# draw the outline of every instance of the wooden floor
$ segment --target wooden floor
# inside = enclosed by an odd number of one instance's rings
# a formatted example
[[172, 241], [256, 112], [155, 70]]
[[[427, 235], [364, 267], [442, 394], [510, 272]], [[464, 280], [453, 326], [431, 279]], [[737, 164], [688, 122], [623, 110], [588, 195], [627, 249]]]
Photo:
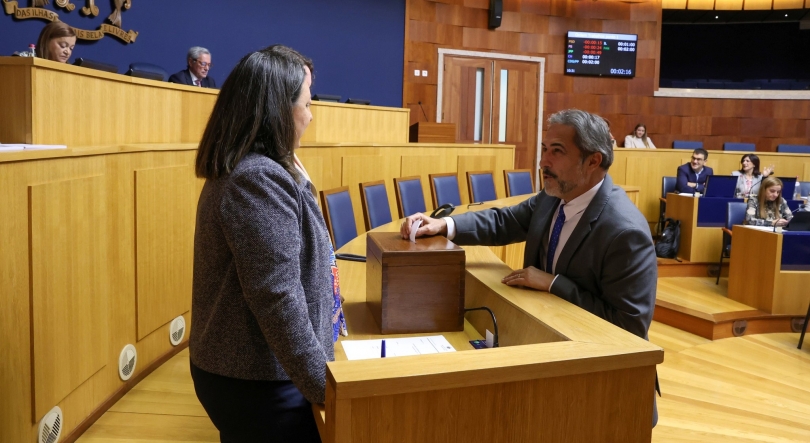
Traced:
[[[650, 340], [665, 349], [665, 361], [658, 368], [663, 397], [658, 399], [659, 423], [652, 433], [654, 443], [686, 442], [810, 442], [810, 340], [802, 351], [797, 349], [798, 333], [760, 334], [712, 341], [654, 321], [650, 331]], [[98, 442], [121, 443], [218, 442], [218, 434], [195, 397], [189, 371], [188, 350], [184, 350], [147, 377], [100, 418], [78, 441], [83, 443]]]

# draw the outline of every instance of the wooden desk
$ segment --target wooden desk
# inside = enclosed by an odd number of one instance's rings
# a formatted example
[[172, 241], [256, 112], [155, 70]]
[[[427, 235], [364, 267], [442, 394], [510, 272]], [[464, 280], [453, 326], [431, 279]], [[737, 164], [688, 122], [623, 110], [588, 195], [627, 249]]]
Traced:
[[[742, 225], [733, 226], [733, 235], [729, 274], [728, 298], [771, 314], [785, 314], [803, 316], [807, 311], [810, 300], [810, 270], [784, 270], [782, 264], [783, 250], [787, 236]], [[810, 265], [810, 256], [806, 256], [805, 261]]]
[[699, 263], [716, 262], [719, 258], [720, 251], [722, 247], [722, 232], [720, 227], [698, 227], [698, 209], [699, 199], [692, 196], [669, 193], [667, 197], [666, 217], [680, 221], [680, 244], [677, 256], [682, 259]]
[[[314, 408], [324, 443], [392, 441], [447, 442], [542, 441], [603, 441], [606, 435], [621, 442], [648, 442], [651, 438], [652, 388], [655, 376], [654, 366], [663, 360], [663, 350], [551, 294], [505, 286], [499, 280], [511, 270], [486, 247], [465, 247], [467, 255], [466, 307], [487, 305], [494, 311], [499, 321], [501, 349], [470, 350], [465, 340], [479, 337], [492, 324], [488, 314], [468, 313], [465, 333], [447, 336], [459, 350], [455, 353], [357, 361], [342, 361], [341, 345], [336, 346], [337, 361], [328, 364], [325, 409]], [[378, 329], [365, 308], [365, 263], [339, 261], [342, 289], [346, 302], [347, 321], [351, 339], [378, 337]], [[343, 246], [339, 252], [365, 254], [365, 234]], [[397, 231], [400, 224], [397, 220], [376, 230]]]

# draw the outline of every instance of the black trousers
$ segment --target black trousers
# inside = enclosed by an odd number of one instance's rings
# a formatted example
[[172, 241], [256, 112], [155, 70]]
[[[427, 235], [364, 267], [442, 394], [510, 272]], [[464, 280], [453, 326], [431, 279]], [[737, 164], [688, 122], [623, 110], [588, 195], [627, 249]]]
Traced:
[[224, 443], [259, 442], [286, 442], [317, 443], [321, 442], [310, 404], [291, 381], [256, 381], [236, 379], [213, 374], [202, 370], [191, 364], [191, 372], [196, 394], [211, 420], [220, 432], [220, 440]]

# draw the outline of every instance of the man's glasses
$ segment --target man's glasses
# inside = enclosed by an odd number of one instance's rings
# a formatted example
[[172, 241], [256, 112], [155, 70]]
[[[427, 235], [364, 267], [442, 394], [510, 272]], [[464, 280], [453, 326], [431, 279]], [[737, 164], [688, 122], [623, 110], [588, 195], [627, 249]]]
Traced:
[[212, 66], [213, 66], [211, 62], [201, 62], [195, 59], [193, 61], [203, 68], [212, 68]]

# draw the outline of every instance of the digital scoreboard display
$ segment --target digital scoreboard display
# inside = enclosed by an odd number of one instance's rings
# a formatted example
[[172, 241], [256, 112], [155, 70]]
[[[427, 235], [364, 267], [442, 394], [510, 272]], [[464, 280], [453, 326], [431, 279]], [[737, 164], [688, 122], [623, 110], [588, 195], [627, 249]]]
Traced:
[[606, 76], [623, 77], [635, 77], [638, 35], [583, 32], [569, 31], [567, 35], [565, 57], [565, 74], [572, 75]]

